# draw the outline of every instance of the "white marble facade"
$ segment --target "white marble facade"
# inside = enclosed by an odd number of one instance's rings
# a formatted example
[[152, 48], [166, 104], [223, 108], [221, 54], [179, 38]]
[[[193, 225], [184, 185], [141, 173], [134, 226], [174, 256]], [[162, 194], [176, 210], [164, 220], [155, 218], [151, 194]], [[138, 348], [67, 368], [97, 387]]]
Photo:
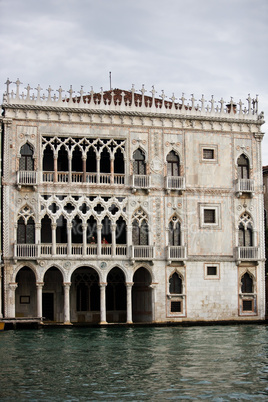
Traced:
[[258, 113], [258, 100], [248, 97], [246, 108], [240, 103], [211, 100], [207, 105], [203, 96], [198, 103], [192, 95], [190, 105], [183, 95], [177, 104], [174, 97], [166, 102], [164, 92], [157, 100], [154, 87], [149, 98], [144, 91], [122, 91], [118, 90], [87, 94], [81, 89], [76, 95], [71, 87], [64, 98], [61, 88], [54, 93], [50, 87], [44, 96], [39, 85], [34, 91], [28, 85], [22, 94], [19, 79], [13, 84], [8, 80], [3, 100], [2, 133], [3, 161], [2, 191], [3, 199], [3, 271], [1, 287], [3, 304], [0, 312], [5, 317], [41, 317], [45, 320], [64, 323], [153, 322], [264, 320], [265, 310], [263, 194], [261, 152], [263, 113]]

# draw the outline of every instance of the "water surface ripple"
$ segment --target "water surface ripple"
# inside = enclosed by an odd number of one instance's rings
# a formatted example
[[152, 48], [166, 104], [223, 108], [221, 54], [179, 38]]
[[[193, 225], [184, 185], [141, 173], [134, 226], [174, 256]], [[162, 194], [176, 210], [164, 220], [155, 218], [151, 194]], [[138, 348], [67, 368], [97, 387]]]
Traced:
[[230, 326], [181, 327], [87, 328], [28, 330], [6, 331], [0, 333], [0, 356], [1, 360], [0, 383], [0, 401], [7, 401], [131, 401], [202, 400], [207, 401], [268, 400], [268, 325], [235, 325]]

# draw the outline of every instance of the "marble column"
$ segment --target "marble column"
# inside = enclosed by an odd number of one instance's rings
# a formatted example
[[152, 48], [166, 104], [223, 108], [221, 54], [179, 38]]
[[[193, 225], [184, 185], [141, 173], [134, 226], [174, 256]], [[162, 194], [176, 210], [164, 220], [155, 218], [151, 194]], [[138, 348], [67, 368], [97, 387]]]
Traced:
[[127, 323], [129, 323], [129, 324], [133, 322], [132, 319], [132, 290], [133, 282], [128, 282], [127, 284], [126, 282], [127, 299]]
[[112, 224], [111, 226], [112, 234], [112, 242], [111, 251], [112, 257], [115, 257], [116, 253], [116, 226], [117, 228], [116, 224]]
[[68, 182], [71, 183], [72, 183], [72, 156], [70, 155], [68, 155]]
[[8, 318], [15, 318], [15, 292], [18, 286], [18, 284], [16, 283], [9, 283], [9, 297], [8, 313]]
[[71, 282], [65, 282], [64, 284], [63, 282], [64, 290], [64, 324], [70, 324], [70, 292]]
[[100, 285], [100, 324], [106, 324], [106, 289], [107, 283], [102, 283], [98, 284]]
[[86, 180], [86, 163], [87, 159], [86, 155], [84, 155], [82, 156], [83, 172], [83, 181], [85, 184]]
[[58, 177], [57, 166], [57, 160], [58, 160], [57, 156], [54, 155], [54, 174], [53, 181], [56, 182], [58, 181]]
[[112, 185], [114, 182], [114, 158], [111, 158], [110, 161], [110, 167], [111, 179], [110, 181]]
[[84, 257], [86, 255], [87, 241], [87, 223], [83, 223], [82, 225], [83, 235], [83, 253]]
[[155, 320], [155, 312], [156, 296], [156, 288], [157, 284], [151, 284], [150, 287], [152, 289], [151, 293], [152, 293], [151, 297], [152, 295], [152, 322], [156, 321]]
[[57, 225], [56, 223], [52, 223], [51, 225], [52, 235], [52, 255], [55, 256], [56, 254], [56, 231]]
[[37, 316], [38, 318], [42, 318], [42, 291], [44, 284], [44, 282], [38, 282], [36, 283], [37, 291]]
[[97, 155], [96, 161], [97, 169], [96, 168], [97, 172], [97, 174], [96, 181], [98, 185], [100, 182], [100, 155]]
[[72, 223], [68, 222], [67, 225], [67, 253], [70, 257], [72, 253]]
[[100, 256], [101, 256], [101, 236], [102, 224], [99, 224], [98, 222], [97, 227], [97, 255]]

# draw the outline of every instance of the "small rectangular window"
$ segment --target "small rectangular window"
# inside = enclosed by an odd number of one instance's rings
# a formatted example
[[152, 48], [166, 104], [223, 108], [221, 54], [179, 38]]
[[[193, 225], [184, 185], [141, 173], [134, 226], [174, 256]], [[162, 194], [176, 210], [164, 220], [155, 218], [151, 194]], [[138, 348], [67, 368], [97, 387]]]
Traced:
[[217, 266], [207, 266], [207, 275], [214, 276], [218, 275], [217, 274]]
[[243, 300], [242, 303], [243, 312], [248, 311], [253, 311], [253, 300]]
[[205, 149], [204, 147], [203, 152], [203, 159], [212, 159], [213, 161], [214, 157], [214, 149]]
[[20, 296], [20, 304], [30, 304], [30, 296]]
[[204, 209], [204, 223], [208, 223], [208, 224], [212, 223], [216, 223], [216, 218], [215, 209]]
[[171, 312], [181, 312], [181, 301], [171, 301]]

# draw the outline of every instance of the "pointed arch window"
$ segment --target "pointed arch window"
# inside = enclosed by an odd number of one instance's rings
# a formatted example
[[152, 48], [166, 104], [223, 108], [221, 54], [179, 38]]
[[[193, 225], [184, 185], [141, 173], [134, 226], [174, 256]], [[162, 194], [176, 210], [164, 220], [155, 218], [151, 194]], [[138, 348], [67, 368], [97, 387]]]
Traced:
[[248, 272], [247, 272], [242, 276], [241, 281], [241, 292], [244, 293], [253, 293], [253, 288], [254, 290], [253, 284], [253, 280], [251, 276], [250, 276]]
[[33, 149], [32, 148], [28, 143], [26, 143], [21, 147], [20, 152], [19, 169], [21, 171], [33, 171], [34, 169]]
[[132, 221], [132, 239], [133, 245], [148, 245], [149, 243], [149, 238], [148, 234], [149, 230], [148, 222], [148, 218], [144, 211], [141, 208], [134, 213]]
[[146, 175], [146, 167], [145, 156], [141, 149], [139, 148], [134, 151], [133, 156], [134, 161], [133, 164], [133, 173], [136, 175]]
[[238, 172], [238, 179], [249, 179], [249, 160], [246, 155], [242, 154], [238, 159], [237, 162], [238, 168], [237, 166]]
[[178, 273], [176, 272], [175, 271], [171, 277], [170, 276], [169, 283], [169, 293], [172, 294], [182, 294], [182, 280]]
[[18, 221], [17, 232], [17, 243], [20, 244], [35, 244], [35, 223], [32, 217], [31, 217], [25, 222], [24, 218], [20, 217]]
[[252, 218], [246, 213], [244, 213], [240, 218], [239, 223], [239, 227], [238, 246], [241, 247], [252, 247], [253, 245], [253, 225]]
[[173, 151], [171, 151], [167, 156], [166, 160], [167, 162], [167, 175], [170, 176], [180, 176], [180, 160], [177, 154]]

